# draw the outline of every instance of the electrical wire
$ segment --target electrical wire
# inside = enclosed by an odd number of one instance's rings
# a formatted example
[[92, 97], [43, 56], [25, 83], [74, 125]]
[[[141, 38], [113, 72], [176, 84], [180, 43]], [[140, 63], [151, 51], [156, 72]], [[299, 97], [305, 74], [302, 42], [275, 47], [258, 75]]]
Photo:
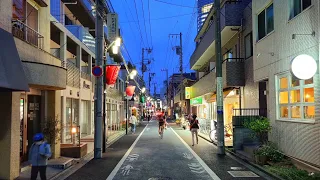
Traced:
[[152, 32], [151, 28], [152, 29], [151, 21], [150, 18], [151, 20], [150, 7], [150, 0], [148, 0], [148, 6], [149, 20], [149, 27], [151, 42], [151, 46], [153, 49], [153, 43]]
[[168, 2], [159, 0], [153, 0], [155, 1], [166, 4], [174, 6], [176, 6], [188, 8], [194, 8], [192, 9], [196, 8], [197, 10], [197, 7], [193, 7], [189, 6], [181, 5]]
[[[196, 14], [194, 12], [192, 13], [190, 13], [178, 15], [170, 16], [157, 18], [151, 19], [149, 20], [152, 21], [158, 20], [169, 19], [179, 17], [190, 15]], [[125, 22], [120, 22], [121, 24], [128, 23], [133, 23], [133, 22], [137, 23], [139, 21], [123, 21]], [[144, 21], [148, 21], [148, 19], [144, 19]]]
[[[144, 25], [145, 33], [146, 36], [146, 40], [149, 47], [148, 37], [146, 25], [146, 22], [145, 24], [146, 21], [143, 21]], [[143, 19], [145, 19], [145, 15], [143, 1], [141, 0], [142, 9]]]
[[144, 40], [142, 35], [142, 31], [141, 31], [139, 18], [137, 9], [136, 0], [134, 0], [136, 14], [138, 22], [138, 27], [141, 37], [142, 42], [145, 47], [145, 45]]

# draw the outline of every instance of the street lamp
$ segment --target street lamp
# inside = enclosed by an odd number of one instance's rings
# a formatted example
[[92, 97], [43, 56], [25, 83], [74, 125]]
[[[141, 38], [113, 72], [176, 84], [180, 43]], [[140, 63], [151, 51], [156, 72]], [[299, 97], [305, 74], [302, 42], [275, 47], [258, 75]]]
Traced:
[[291, 70], [294, 76], [295, 76], [299, 79], [306, 80], [311, 78], [316, 74], [317, 70], [317, 63], [314, 58], [310, 56], [305, 54], [301, 54], [293, 59], [291, 63]]
[[[129, 76], [130, 78], [130, 79], [134, 79], [134, 78], [137, 74], [137, 72], [134, 68], [126, 77], [126, 89], [127, 89], [129, 82]], [[126, 136], [128, 133], [128, 113], [129, 107], [128, 102], [128, 98], [126, 98]]]

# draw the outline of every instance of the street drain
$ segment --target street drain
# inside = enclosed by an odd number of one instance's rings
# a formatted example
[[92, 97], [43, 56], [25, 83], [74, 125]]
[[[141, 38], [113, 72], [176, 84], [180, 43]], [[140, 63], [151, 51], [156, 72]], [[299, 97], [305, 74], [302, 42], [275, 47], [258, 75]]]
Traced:
[[227, 171], [228, 173], [234, 177], [260, 177], [251, 171]]
[[172, 178], [168, 177], [153, 177], [151, 178], [147, 179], [149, 180], [174, 180]]

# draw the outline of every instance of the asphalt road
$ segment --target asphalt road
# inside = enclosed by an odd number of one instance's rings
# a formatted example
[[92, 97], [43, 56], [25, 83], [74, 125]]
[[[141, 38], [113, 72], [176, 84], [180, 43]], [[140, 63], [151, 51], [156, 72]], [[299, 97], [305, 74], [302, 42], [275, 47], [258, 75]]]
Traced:
[[[191, 146], [191, 139], [190, 131], [184, 130], [175, 126], [169, 127], [164, 133], [163, 140], [158, 136], [158, 126], [156, 121], [152, 121], [146, 126], [139, 127], [136, 134], [124, 136], [111, 146], [104, 155], [102, 159], [91, 161], [66, 179], [71, 180], [101, 180], [111, 179], [118, 180], [207, 180], [212, 179], [216, 180], [241, 179], [271, 179], [266, 175], [243, 162], [228, 156], [218, 156], [216, 147], [199, 137], [199, 145]], [[236, 177], [238, 175], [247, 177]]]

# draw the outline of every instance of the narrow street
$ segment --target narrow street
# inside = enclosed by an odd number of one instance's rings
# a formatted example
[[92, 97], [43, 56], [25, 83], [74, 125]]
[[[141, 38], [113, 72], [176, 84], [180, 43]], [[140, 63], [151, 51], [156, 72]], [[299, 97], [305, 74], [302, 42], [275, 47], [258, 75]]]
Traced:
[[[182, 130], [174, 125], [170, 126], [165, 130], [163, 140], [158, 136], [158, 125], [155, 120], [143, 127], [139, 127], [136, 135], [131, 134], [122, 138], [110, 147], [107, 152], [101, 160], [93, 160], [80, 169], [68, 178], [68, 180], [92, 179], [137, 180], [151, 180], [162, 179], [173, 180], [192, 179], [203, 180], [212, 179], [216, 180], [223, 179], [235, 179], [229, 172], [234, 173], [234, 177], [238, 175], [237, 179], [266, 179], [260, 177], [259, 172], [253, 172], [246, 167], [228, 156], [219, 158], [215, 153], [215, 146], [207, 142], [199, 137], [199, 144], [192, 147], [191, 142], [190, 134], [187, 130]], [[126, 148], [131, 142], [131, 146]], [[238, 178], [242, 175], [244, 178]]]

